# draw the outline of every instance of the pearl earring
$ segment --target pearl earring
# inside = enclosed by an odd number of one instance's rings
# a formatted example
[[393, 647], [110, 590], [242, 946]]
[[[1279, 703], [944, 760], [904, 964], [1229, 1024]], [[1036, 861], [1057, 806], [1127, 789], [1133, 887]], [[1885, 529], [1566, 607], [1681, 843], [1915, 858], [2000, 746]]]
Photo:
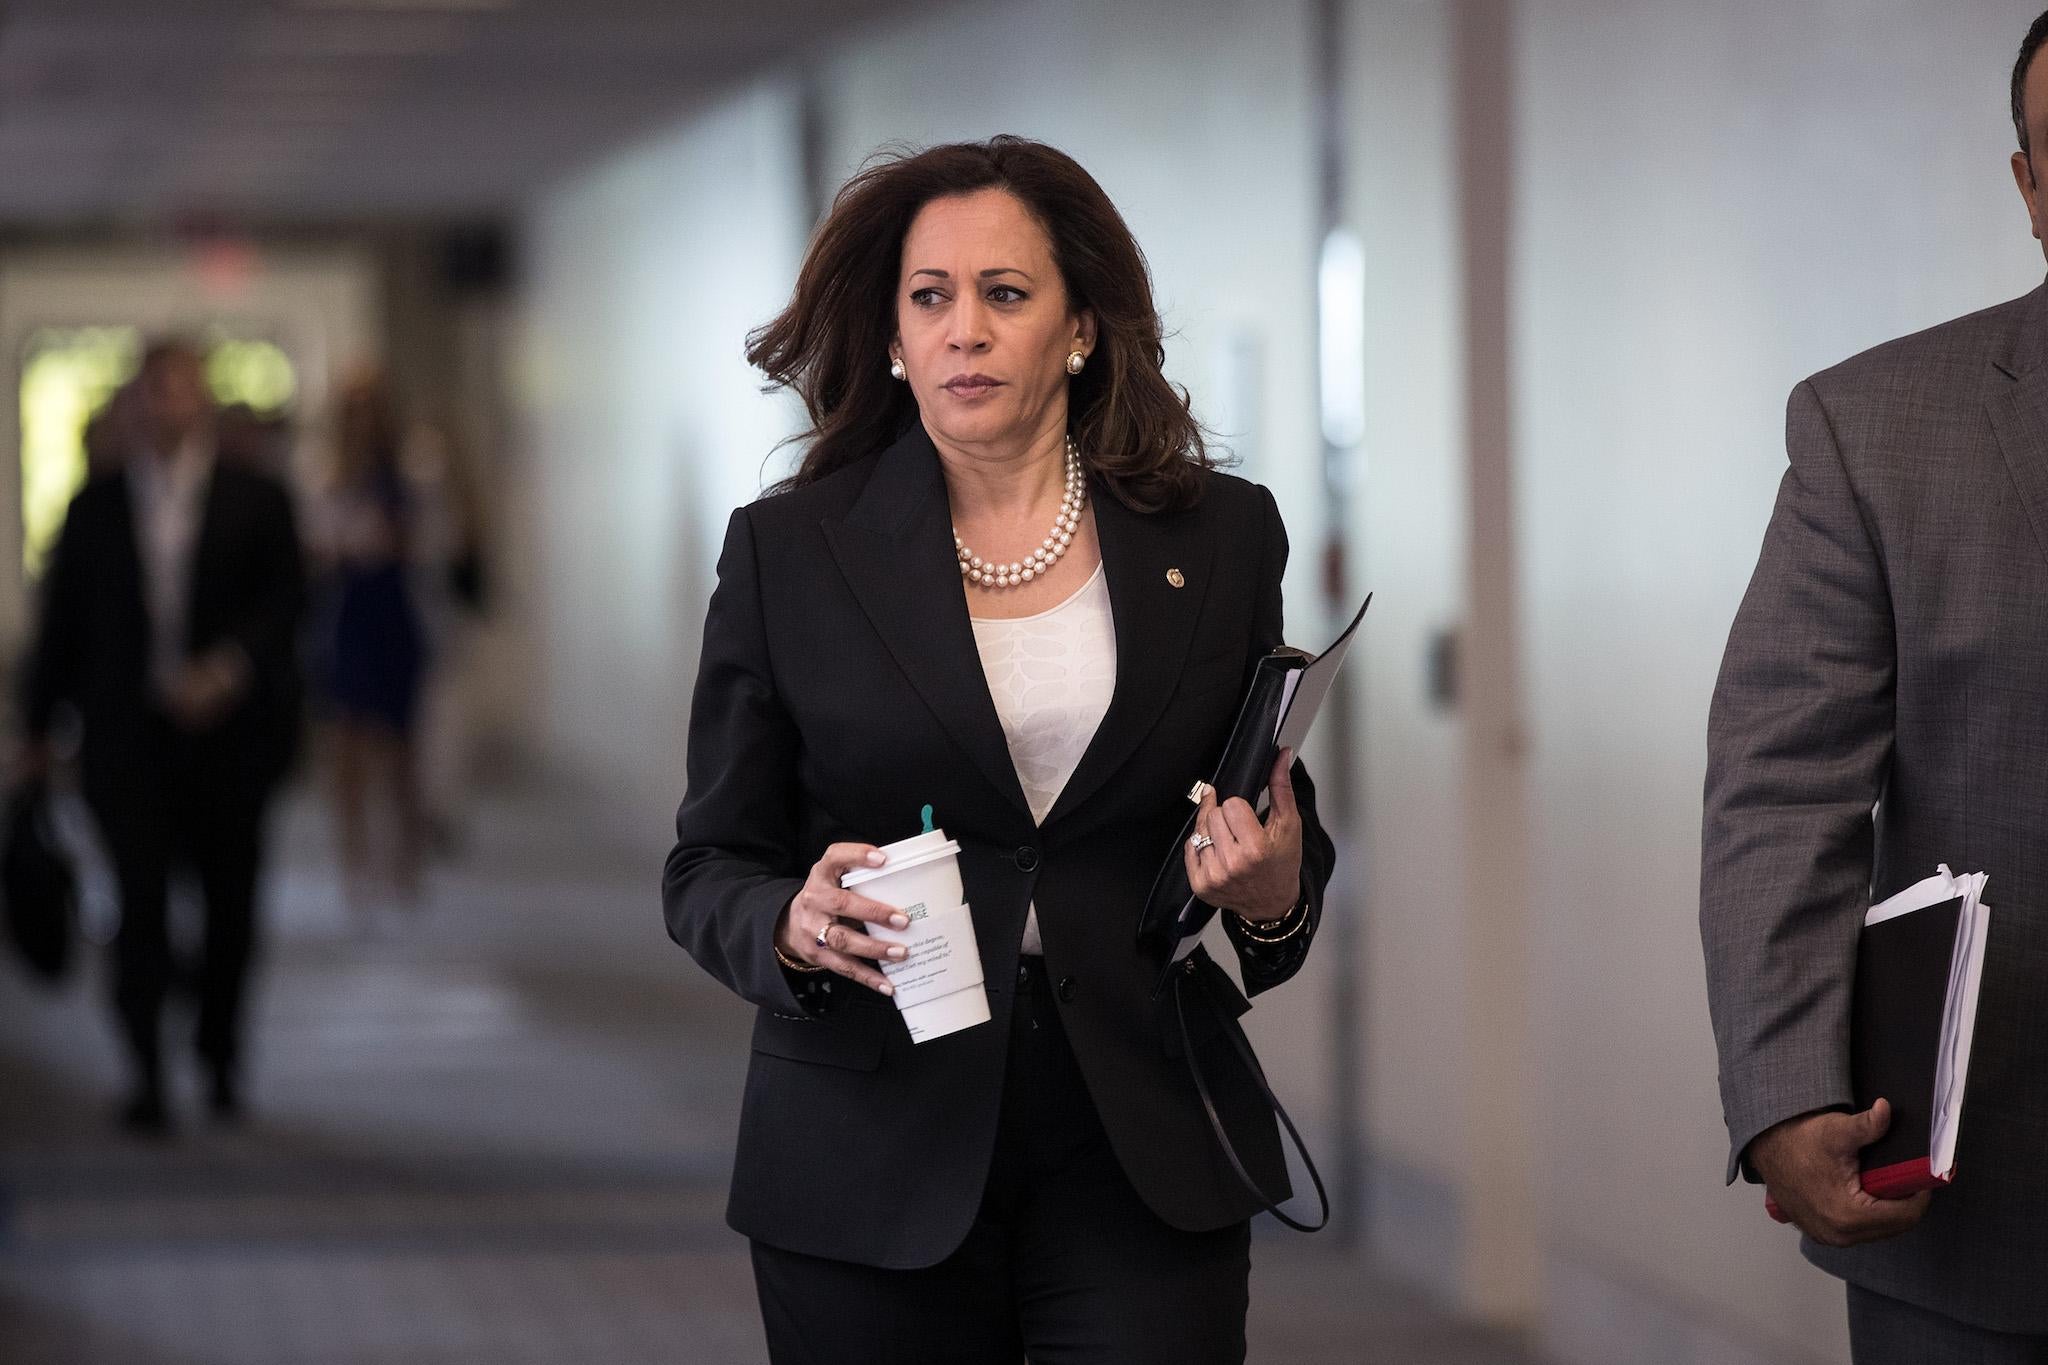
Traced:
[[892, 358], [889, 369], [890, 374], [895, 380], [904, 381], [907, 377], [907, 373], [901, 358]]
[[1070, 375], [1078, 375], [1082, 370], [1086, 362], [1086, 357], [1080, 350], [1074, 350], [1068, 357], [1065, 363], [1065, 368]]

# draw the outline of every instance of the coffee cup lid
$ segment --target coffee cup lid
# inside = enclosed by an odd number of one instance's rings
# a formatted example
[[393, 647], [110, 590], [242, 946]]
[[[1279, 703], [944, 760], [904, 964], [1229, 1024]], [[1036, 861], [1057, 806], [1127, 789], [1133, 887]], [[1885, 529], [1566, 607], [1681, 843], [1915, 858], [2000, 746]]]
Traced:
[[[860, 866], [842, 875], [841, 886], [848, 889], [861, 884], [957, 855], [960, 849], [957, 842], [946, 840], [942, 833], [937, 833], [938, 844], [931, 844], [932, 835], [926, 835], [894, 845], [886, 846], [883, 851], [890, 854], [889, 861], [878, 867]], [[907, 857], [891, 852], [910, 844], [925, 845], [916, 854]]]
[[928, 852], [948, 847], [950, 842], [942, 829], [930, 829], [916, 836], [883, 846], [881, 850], [890, 863], [918, 857]]

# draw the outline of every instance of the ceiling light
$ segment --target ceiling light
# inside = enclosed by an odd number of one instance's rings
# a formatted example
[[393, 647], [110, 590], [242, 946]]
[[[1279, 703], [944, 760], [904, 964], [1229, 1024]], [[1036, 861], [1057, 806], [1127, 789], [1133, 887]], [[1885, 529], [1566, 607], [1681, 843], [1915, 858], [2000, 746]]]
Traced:
[[1364, 439], [1366, 423], [1365, 287], [1366, 275], [1364, 244], [1356, 231], [1340, 227], [1327, 234], [1322, 247], [1318, 275], [1318, 314], [1321, 424], [1326, 443], [1337, 450], [1349, 450]]

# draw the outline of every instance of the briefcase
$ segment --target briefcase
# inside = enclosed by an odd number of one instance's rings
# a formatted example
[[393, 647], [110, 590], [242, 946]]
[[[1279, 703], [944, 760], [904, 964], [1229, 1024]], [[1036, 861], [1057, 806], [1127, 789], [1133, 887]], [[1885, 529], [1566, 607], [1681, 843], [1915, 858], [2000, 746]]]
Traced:
[[76, 879], [69, 859], [57, 837], [50, 814], [46, 787], [33, 782], [14, 792], [8, 800], [4, 828], [4, 846], [0, 846], [0, 891], [8, 933], [20, 958], [33, 974], [51, 983], [63, 980], [74, 956], [77, 913]]

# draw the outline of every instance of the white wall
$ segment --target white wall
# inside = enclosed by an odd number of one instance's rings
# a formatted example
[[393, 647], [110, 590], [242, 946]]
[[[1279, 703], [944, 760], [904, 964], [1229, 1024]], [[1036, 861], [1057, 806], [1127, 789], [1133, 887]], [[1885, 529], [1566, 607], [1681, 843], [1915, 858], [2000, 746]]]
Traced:
[[536, 204], [527, 225], [529, 286], [519, 387], [531, 486], [521, 495], [534, 554], [521, 566], [537, 657], [536, 714], [545, 757], [617, 809], [635, 836], [665, 847], [667, 822], [683, 790], [683, 743], [702, 618], [728, 513], [758, 494], [772, 449], [798, 425], [790, 399], [763, 395], [743, 356], [744, 336], [785, 302], [806, 232], [793, 96], [783, 86], [763, 85], [706, 110], [567, 184]]
[[1843, 1358], [1841, 1289], [1798, 1260], [1790, 1233], [1765, 1221], [1754, 1189], [1722, 1190], [1724, 1148], [1696, 927], [1698, 826], [1707, 702], [1727, 627], [1753, 564], [1782, 465], [1785, 394], [1803, 375], [1886, 338], [2025, 292], [2043, 270], [2009, 178], [2005, 78], [2032, 8], [1994, 2], [1786, 5], [1760, 0], [1648, 5], [1611, 0], [1530, 0], [1522, 7], [1518, 45], [1516, 397], [1536, 871], [1532, 889], [1550, 1340], [1564, 1359], [1628, 1362]]
[[1430, 702], [1425, 665], [1433, 635], [1457, 629], [1465, 616], [1464, 402], [1452, 30], [1447, 6], [1426, 0], [1351, 5], [1345, 23], [1349, 192], [1343, 211], [1364, 240], [1367, 265], [1367, 433], [1349, 506], [1357, 585], [1377, 592], [1364, 647], [1355, 657], [1363, 717], [1361, 817], [1350, 834], [1361, 846], [1367, 885], [1360, 973], [1365, 1007], [1363, 1102], [1371, 1141], [1371, 1243], [1381, 1257], [1446, 1296], [1461, 1297], [1468, 1254], [1469, 1064], [1465, 866], [1468, 834], [1459, 781], [1463, 727], [1459, 713]]

